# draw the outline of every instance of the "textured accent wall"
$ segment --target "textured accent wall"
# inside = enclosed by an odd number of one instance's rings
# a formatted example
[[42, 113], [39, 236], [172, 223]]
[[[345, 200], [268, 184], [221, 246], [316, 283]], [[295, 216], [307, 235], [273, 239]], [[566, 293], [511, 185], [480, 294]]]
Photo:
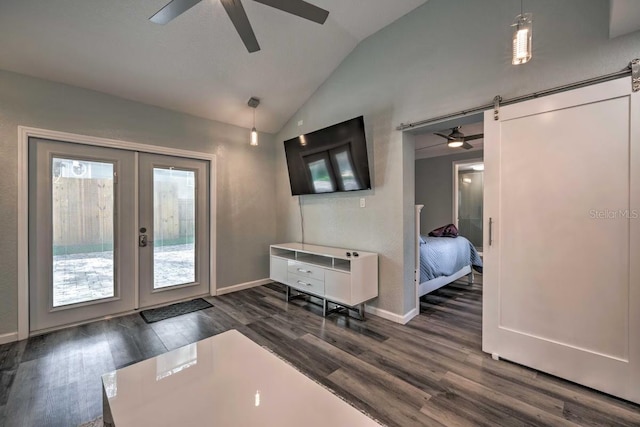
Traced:
[[[352, 247], [380, 253], [380, 296], [374, 304], [383, 309], [402, 315], [415, 307], [412, 271], [415, 248], [410, 242], [413, 223], [414, 179], [407, 179], [415, 163], [405, 147], [413, 145], [413, 139], [395, 130], [397, 124], [436, 116], [489, 103], [497, 93], [507, 98], [619, 70], [640, 54], [640, 32], [609, 40], [609, 2], [605, 0], [534, 0], [524, 3], [534, 18], [534, 49], [532, 62], [515, 68], [510, 63], [512, 21], [520, 10], [520, 2], [499, 0], [430, 0], [425, 4], [361, 42], [276, 136], [276, 171], [278, 201], [277, 234], [279, 241], [300, 240], [297, 200], [290, 195], [282, 141], [363, 114], [370, 150], [374, 189], [360, 194], [303, 197], [307, 241], [325, 245]], [[367, 208], [358, 208], [358, 197], [367, 197]], [[296, 126], [299, 120], [304, 120], [304, 126]]]
[[275, 217], [274, 140], [272, 135], [260, 134], [260, 147], [250, 147], [248, 143], [249, 130], [130, 101], [92, 91], [46, 81], [0, 70], [0, 237], [0, 334], [15, 332], [17, 328], [17, 142], [19, 125], [216, 154], [217, 159], [217, 284], [219, 288], [269, 277], [268, 246], [275, 241]]

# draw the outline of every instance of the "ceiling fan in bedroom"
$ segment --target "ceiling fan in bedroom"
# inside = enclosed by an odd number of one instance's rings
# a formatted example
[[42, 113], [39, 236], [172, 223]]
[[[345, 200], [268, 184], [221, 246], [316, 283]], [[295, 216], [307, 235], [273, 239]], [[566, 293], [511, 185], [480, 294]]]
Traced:
[[[220, 0], [227, 14], [246, 47], [249, 53], [259, 51], [260, 47], [241, 1], [242, 0]], [[294, 15], [320, 24], [324, 24], [330, 12], [302, 0], [253, 0], [259, 3], [269, 6]], [[159, 24], [166, 24], [203, 0], [172, 0], [150, 18], [150, 21]]]
[[448, 139], [446, 143], [449, 147], [453, 148], [457, 148], [470, 149], [474, 147], [466, 141], [473, 140], [483, 138], [484, 134], [478, 134], [466, 136], [460, 131], [460, 126], [451, 129], [451, 133], [448, 135], [441, 133], [436, 132], [434, 134], [443, 138]]

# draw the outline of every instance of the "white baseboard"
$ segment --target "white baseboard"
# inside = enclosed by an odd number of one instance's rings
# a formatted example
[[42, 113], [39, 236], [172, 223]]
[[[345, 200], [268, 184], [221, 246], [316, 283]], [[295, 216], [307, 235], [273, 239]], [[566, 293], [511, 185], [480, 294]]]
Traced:
[[239, 284], [217, 289], [216, 291], [218, 296], [250, 288], [267, 284], [272, 282], [272, 280], [268, 278], [264, 279], [261, 279], [249, 282]]
[[413, 309], [404, 315], [400, 315], [395, 313], [375, 307], [367, 305], [365, 308], [366, 312], [396, 323], [403, 324], [403, 325], [407, 323], [419, 313], [417, 309]]
[[403, 318], [402, 324], [406, 324], [407, 323], [419, 314], [419, 310], [418, 308], [414, 308], [404, 315]]
[[0, 337], [0, 345], [13, 342], [18, 341], [18, 334], [17, 332], [13, 332], [11, 333], [1, 334]]

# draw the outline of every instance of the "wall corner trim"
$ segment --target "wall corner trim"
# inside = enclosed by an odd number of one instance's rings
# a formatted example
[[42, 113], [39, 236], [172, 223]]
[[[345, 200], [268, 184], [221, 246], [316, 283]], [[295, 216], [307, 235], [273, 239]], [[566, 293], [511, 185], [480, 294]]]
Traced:
[[419, 311], [415, 308], [411, 310], [403, 315], [398, 314], [385, 310], [375, 307], [367, 305], [365, 309], [366, 312], [393, 322], [398, 323], [403, 325], [407, 323], [412, 319], [419, 314]]
[[272, 280], [268, 278], [264, 278], [266, 279], [261, 279], [253, 281], [238, 284], [217, 289], [217, 296], [218, 296], [242, 290], [264, 285], [272, 282]]

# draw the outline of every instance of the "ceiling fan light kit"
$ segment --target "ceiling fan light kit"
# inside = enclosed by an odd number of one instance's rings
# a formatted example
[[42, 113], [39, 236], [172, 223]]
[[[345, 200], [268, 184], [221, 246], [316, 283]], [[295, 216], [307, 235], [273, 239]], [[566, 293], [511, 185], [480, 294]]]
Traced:
[[441, 133], [436, 132], [435, 135], [439, 136], [447, 140], [446, 144], [451, 148], [457, 148], [470, 149], [474, 147], [466, 141], [468, 141], [483, 138], [484, 134], [478, 134], [466, 136], [460, 131], [460, 126], [451, 129], [451, 133], [448, 135]]
[[[260, 47], [241, 0], [220, 0], [228, 16], [246, 47], [249, 53], [259, 51]], [[303, 0], [252, 0], [257, 2], [305, 19], [322, 25], [327, 19], [329, 12]], [[203, 0], [172, 0], [149, 19], [155, 23], [163, 25], [169, 22], [202, 1]]]

